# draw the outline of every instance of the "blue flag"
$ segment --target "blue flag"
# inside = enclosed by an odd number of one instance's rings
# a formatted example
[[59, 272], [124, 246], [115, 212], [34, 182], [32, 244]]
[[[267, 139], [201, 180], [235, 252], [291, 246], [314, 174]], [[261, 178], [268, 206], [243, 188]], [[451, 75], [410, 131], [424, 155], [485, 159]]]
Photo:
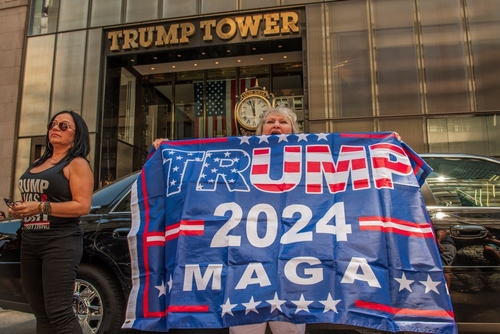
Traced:
[[156, 151], [152, 150], [132, 190], [132, 228], [128, 238], [131, 256], [133, 288], [130, 294], [124, 328], [163, 332], [173, 328], [219, 328], [270, 321], [286, 321], [294, 323], [327, 323], [351, 325], [387, 331], [410, 331], [428, 333], [458, 333], [431, 224], [419, 188], [431, 170], [420, 157], [391, 133], [317, 133], [164, 141]]

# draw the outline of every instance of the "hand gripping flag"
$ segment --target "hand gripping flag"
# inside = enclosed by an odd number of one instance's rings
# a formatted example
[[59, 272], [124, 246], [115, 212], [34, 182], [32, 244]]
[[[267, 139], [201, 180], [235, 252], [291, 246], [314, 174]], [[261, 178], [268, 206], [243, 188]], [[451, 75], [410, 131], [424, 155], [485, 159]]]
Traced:
[[351, 325], [387, 331], [410, 331], [428, 333], [457, 333], [451, 304], [431, 223], [419, 187], [431, 169], [407, 145], [398, 141], [392, 133], [318, 133], [165, 141], [156, 151], [152, 151], [132, 189], [132, 228], [128, 238], [132, 262], [133, 289], [130, 294], [124, 328], [163, 332], [173, 328], [218, 328], [278, 320], [296, 323], [327, 323]]

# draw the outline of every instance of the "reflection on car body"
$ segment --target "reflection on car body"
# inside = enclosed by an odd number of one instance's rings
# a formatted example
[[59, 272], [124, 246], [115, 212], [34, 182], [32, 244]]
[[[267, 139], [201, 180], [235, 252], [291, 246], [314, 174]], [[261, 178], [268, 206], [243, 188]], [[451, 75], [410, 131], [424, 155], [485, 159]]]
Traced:
[[[435, 229], [444, 229], [449, 232], [458, 251], [451, 266], [445, 268], [452, 276], [450, 291], [456, 319], [461, 331], [479, 332], [498, 331], [500, 307], [500, 266], [485, 248], [492, 238], [500, 239], [500, 161], [495, 159], [469, 155], [445, 154], [423, 154], [421, 155], [434, 170], [422, 187], [422, 194]], [[88, 331], [100, 334], [105, 332], [114, 333], [118, 331], [124, 319], [126, 300], [131, 288], [131, 273], [127, 237], [131, 224], [130, 201], [130, 187], [137, 177], [137, 172], [95, 192], [90, 214], [80, 218], [84, 232], [84, 254], [75, 287], [75, 310]], [[22, 288], [19, 267], [19, 220], [8, 220], [0, 222], [0, 307], [30, 312]], [[310, 333], [316, 328], [337, 328], [332, 325], [315, 325], [307, 326]]]
[[452, 274], [451, 295], [456, 319], [461, 330], [475, 332], [498, 330], [500, 323], [496, 315], [500, 310], [499, 300], [500, 266], [484, 249], [489, 235], [500, 240], [500, 171], [500, 161], [495, 159], [468, 155], [422, 154], [427, 163], [434, 169], [426, 181], [427, 190], [424, 186], [421, 191], [431, 190], [432, 200], [426, 199], [427, 209], [435, 228], [447, 229], [452, 237], [457, 250], [453, 264], [447, 268]]

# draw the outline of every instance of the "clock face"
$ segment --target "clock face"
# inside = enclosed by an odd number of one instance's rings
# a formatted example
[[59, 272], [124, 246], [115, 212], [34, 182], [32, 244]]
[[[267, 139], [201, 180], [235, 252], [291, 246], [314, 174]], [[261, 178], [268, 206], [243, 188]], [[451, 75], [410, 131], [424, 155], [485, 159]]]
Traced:
[[256, 129], [257, 125], [259, 121], [259, 117], [262, 113], [272, 107], [268, 100], [260, 96], [249, 96], [240, 102], [238, 106], [236, 115], [239, 123], [246, 128], [251, 129]]

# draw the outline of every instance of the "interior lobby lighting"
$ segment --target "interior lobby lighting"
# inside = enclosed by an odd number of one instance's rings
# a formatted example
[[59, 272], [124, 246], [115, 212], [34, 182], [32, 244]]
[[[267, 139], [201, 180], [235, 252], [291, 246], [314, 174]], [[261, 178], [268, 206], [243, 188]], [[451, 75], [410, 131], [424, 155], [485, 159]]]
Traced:
[[153, 67], [151, 67], [151, 70], [155, 70], [155, 68]]
[[[278, 63], [294, 61], [300, 61], [302, 58], [302, 52], [285, 52], [281, 53], [277, 52], [273, 54], [257, 54], [237, 55], [232, 52], [224, 57], [226, 48], [219, 51], [224, 53], [219, 54], [219, 58], [209, 58], [207, 53], [207, 57], [199, 57], [199, 59], [192, 59], [185, 61], [184, 57], [179, 53], [182, 57], [177, 59], [177, 53], [173, 55], [177, 60], [173, 60], [170, 62], [160, 62], [164, 59], [159, 55], [157, 61], [148, 64], [138, 65], [138, 59], [133, 63], [128, 63], [143, 75], [162, 73], [172, 73], [181, 71], [189, 71], [201, 69], [220, 68], [218, 69], [234, 66], [250, 66], [261, 65], [268, 62], [273, 64]], [[229, 57], [232, 53], [235, 57]], [[154, 70], [150, 69], [154, 66]]]

